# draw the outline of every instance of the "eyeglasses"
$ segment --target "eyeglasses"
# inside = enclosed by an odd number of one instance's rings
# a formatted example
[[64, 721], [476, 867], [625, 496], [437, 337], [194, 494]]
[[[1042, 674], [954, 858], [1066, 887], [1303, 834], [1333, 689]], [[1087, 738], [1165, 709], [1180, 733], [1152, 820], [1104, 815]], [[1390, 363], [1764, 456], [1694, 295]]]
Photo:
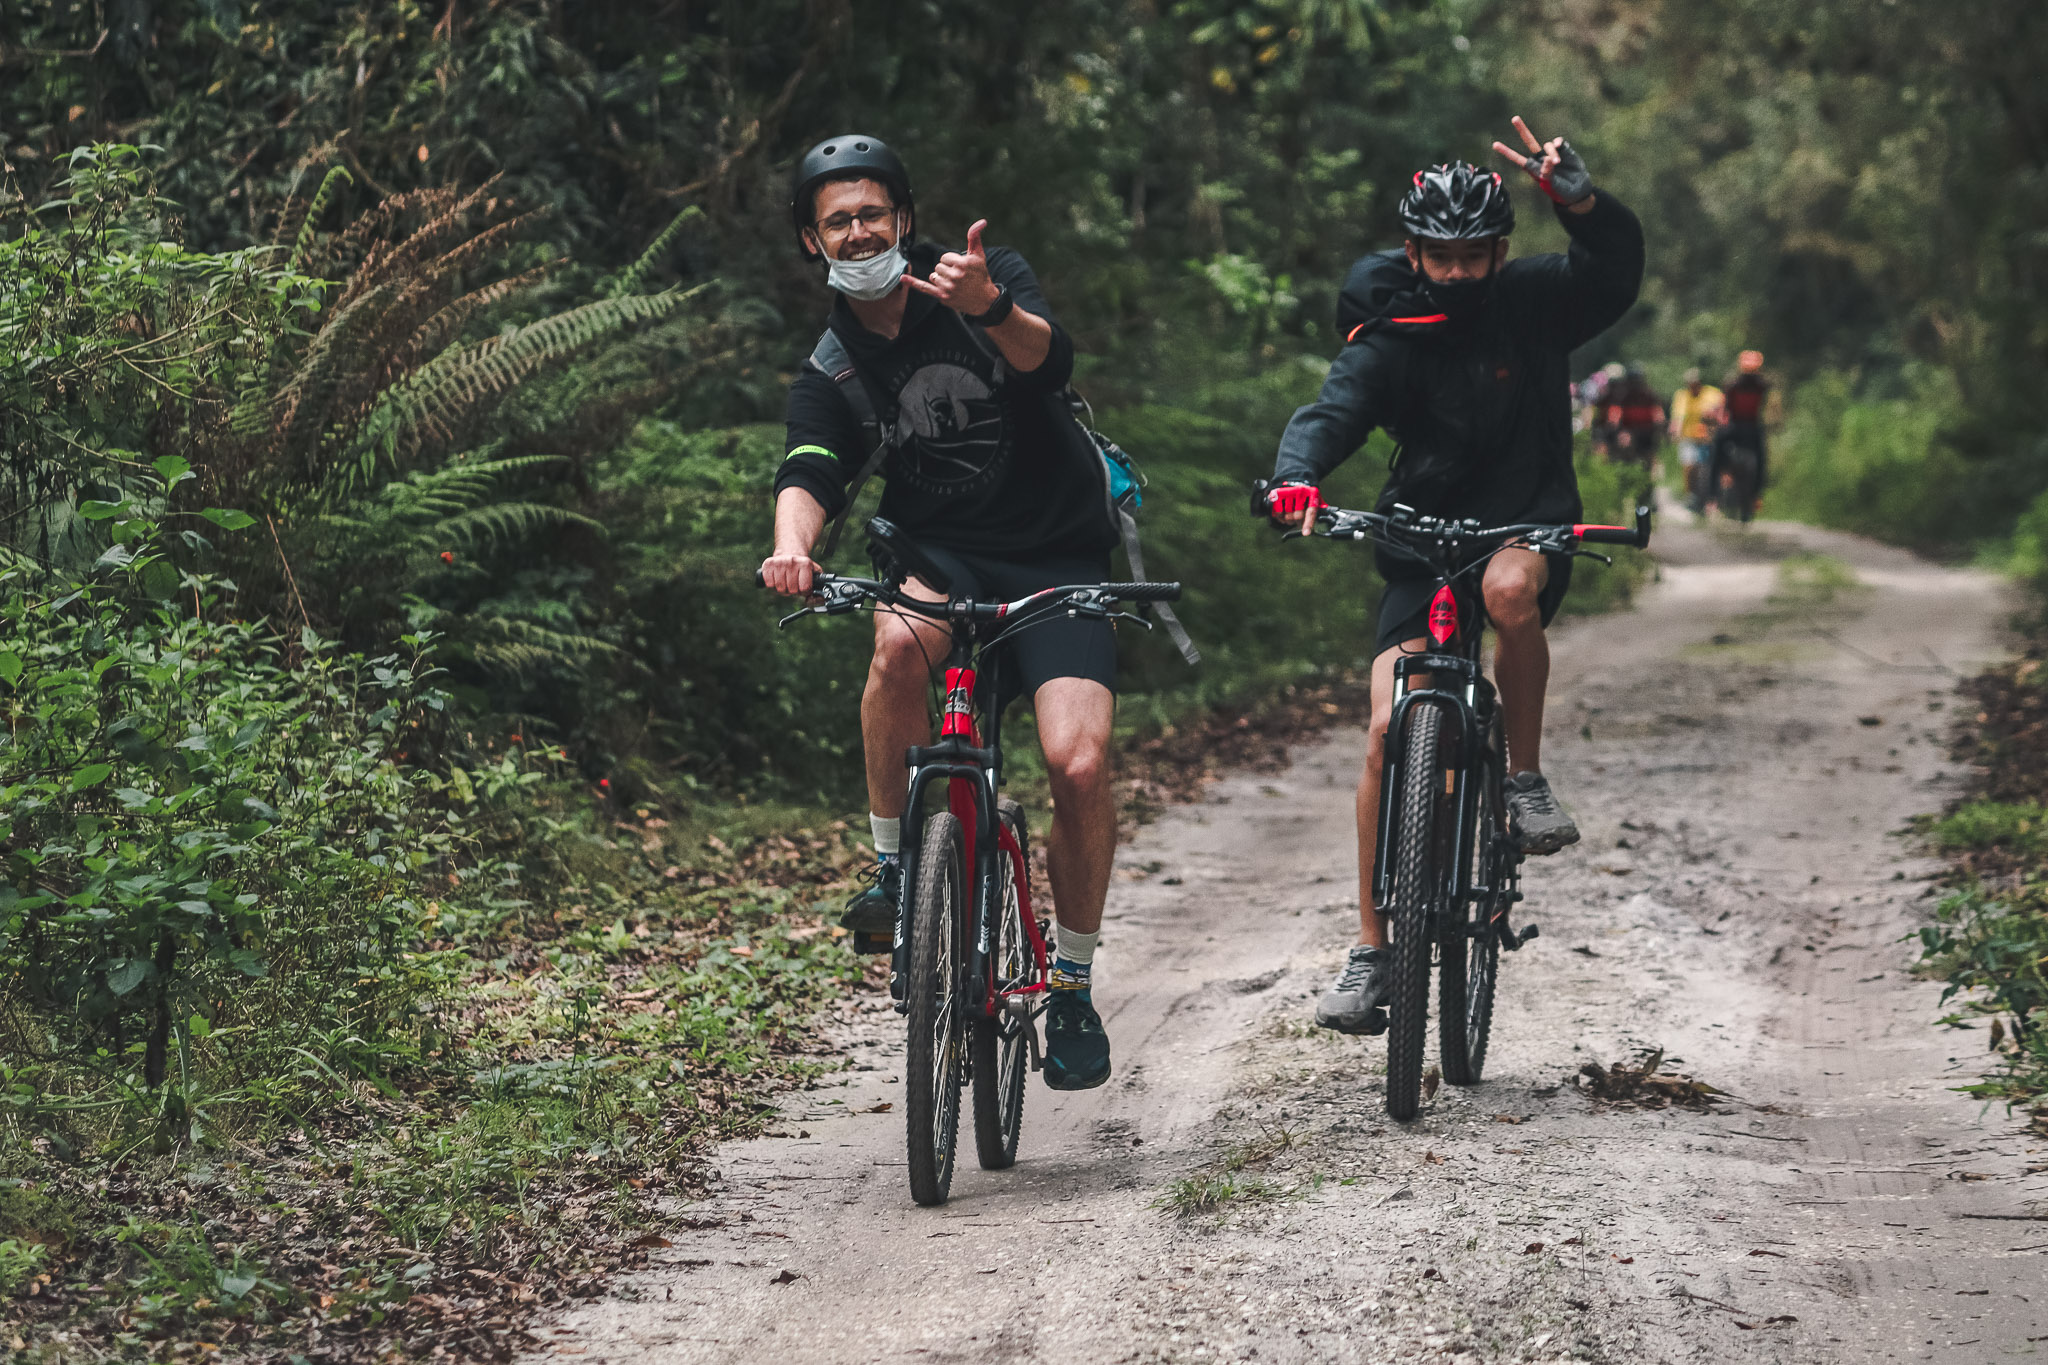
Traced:
[[854, 221], [858, 220], [869, 232], [874, 232], [893, 217], [898, 210], [892, 206], [868, 205], [851, 214], [843, 212], [836, 213], [814, 224], [825, 238], [834, 239], [844, 236], [849, 232]]

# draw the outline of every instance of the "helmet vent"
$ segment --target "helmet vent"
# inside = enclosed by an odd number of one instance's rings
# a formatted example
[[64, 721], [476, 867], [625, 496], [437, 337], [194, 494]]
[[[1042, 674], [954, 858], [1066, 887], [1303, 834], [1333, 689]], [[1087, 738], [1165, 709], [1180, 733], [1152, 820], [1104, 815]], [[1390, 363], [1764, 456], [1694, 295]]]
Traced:
[[836, 145], [830, 145], [822, 149], [823, 154], [827, 156], [831, 156], [836, 154], [838, 149]]
[[864, 152], [869, 150], [869, 145], [865, 142], [860, 142], [855, 144], [855, 150]]

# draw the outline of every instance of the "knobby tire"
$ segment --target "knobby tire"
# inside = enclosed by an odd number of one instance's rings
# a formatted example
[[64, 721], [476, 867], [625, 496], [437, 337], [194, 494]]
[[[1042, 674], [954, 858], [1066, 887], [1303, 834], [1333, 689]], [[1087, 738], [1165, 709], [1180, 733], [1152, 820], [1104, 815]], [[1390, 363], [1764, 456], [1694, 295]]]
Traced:
[[968, 882], [963, 828], [952, 812], [939, 812], [925, 822], [911, 912], [911, 950], [906, 994], [908, 1035], [904, 1077], [909, 1181], [914, 1200], [921, 1205], [937, 1205], [946, 1201], [954, 1171], [965, 1046], [959, 997], [962, 934]]
[[1427, 1030], [1434, 902], [1439, 896], [1439, 839], [1436, 831], [1440, 815], [1443, 772], [1440, 756], [1442, 713], [1437, 706], [1423, 702], [1408, 710], [1397, 781], [1399, 802], [1391, 906], [1391, 939], [1394, 978], [1390, 1011], [1385, 1108], [1390, 1117], [1403, 1122], [1414, 1118], [1419, 1110], [1425, 1035]]
[[[999, 1008], [995, 1015], [975, 1018], [973, 1035], [972, 1094], [974, 1131], [979, 1165], [987, 1170], [1005, 1169], [1015, 1164], [1029, 1061], [1025, 1032], [1031, 1025]], [[1029, 983], [1036, 967], [1020, 916], [1018, 895], [1008, 854], [1001, 854], [996, 903], [992, 908], [992, 968], [998, 989], [1011, 989]], [[1029, 850], [1024, 813], [1015, 801], [1002, 797], [997, 806], [998, 819], [1009, 828], [1024, 856], [1028, 876]]]
[[1443, 914], [1439, 990], [1439, 1053], [1445, 1081], [1467, 1086], [1481, 1081], [1490, 1038], [1500, 947], [1499, 917], [1507, 907], [1504, 895], [1512, 870], [1503, 787], [1506, 755], [1497, 712], [1488, 727], [1487, 747], [1470, 779], [1479, 783], [1475, 794], [1476, 824], [1471, 842], [1471, 860], [1458, 885], [1467, 894], [1476, 881], [1493, 893], [1477, 900], [1467, 896], [1463, 911]]

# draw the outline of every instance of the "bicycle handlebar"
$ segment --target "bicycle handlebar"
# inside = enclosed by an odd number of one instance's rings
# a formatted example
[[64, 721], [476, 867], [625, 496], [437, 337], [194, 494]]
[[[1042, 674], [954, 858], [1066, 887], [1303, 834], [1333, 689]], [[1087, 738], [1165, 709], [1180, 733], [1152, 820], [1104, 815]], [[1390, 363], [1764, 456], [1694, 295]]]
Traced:
[[[1522, 524], [1485, 528], [1470, 520], [1456, 521], [1428, 516], [1398, 505], [1392, 514], [1344, 509], [1326, 503], [1317, 510], [1316, 523], [1332, 535], [1366, 538], [1368, 531], [1401, 539], [1426, 539], [1442, 541], [1507, 541], [1517, 539], [1623, 545], [1646, 549], [1651, 537], [1651, 510], [1646, 504], [1636, 507], [1634, 528], [1593, 524]], [[1262, 478], [1252, 484], [1251, 514], [1259, 519], [1271, 519], [1266, 497], [1272, 483]]]
[[[963, 618], [980, 621], [1006, 620], [1061, 605], [1106, 615], [1112, 602], [1142, 603], [1179, 601], [1183, 585], [1176, 582], [1077, 584], [1045, 589], [1008, 603], [992, 603], [960, 598], [929, 600], [904, 595], [899, 585], [880, 580], [821, 573], [814, 575], [811, 597], [823, 600], [800, 610], [832, 615], [854, 609], [862, 599], [871, 599], [938, 621]], [[766, 586], [763, 574], [757, 569], [753, 577], [758, 588]]]

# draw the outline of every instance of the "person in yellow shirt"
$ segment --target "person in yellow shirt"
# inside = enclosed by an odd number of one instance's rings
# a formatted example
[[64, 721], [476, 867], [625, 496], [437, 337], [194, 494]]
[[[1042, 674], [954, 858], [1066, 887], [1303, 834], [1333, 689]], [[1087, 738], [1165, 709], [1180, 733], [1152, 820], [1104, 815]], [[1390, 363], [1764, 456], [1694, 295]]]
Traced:
[[1707, 494], [1705, 478], [1713, 429], [1720, 419], [1724, 404], [1724, 392], [1713, 386], [1704, 384], [1698, 367], [1686, 370], [1683, 386], [1674, 395], [1670, 405], [1669, 433], [1678, 446], [1689, 506], [1697, 514], [1703, 511]]

